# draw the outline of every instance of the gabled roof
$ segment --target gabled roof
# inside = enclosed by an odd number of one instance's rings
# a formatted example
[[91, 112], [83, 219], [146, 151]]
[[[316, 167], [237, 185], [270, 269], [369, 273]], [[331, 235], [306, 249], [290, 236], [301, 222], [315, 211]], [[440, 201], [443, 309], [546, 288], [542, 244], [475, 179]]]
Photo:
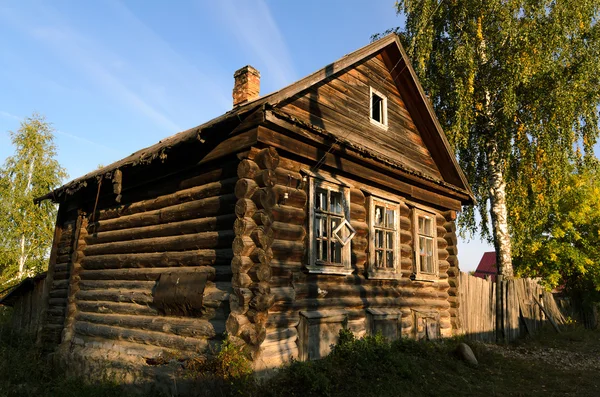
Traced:
[[450, 166], [440, 170], [444, 179], [440, 184], [451, 184], [467, 194], [471, 202], [476, 201], [467, 180], [457, 161], [453, 151], [435, 115], [433, 108], [417, 78], [416, 74], [396, 34], [391, 34], [345, 56], [317, 71], [280, 90], [255, 100], [235, 107], [228, 112], [204, 124], [169, 137], [150, 147], [140, 150], [121, 160], [76, 179], [48, 194], [35, 200], [51, 199], [56, 200], [65, 193], [70, 194], [85, 186], [88, 180], [110, 174], [117, 169], [151, 162], [162, 157], [165, 153], [177, 146], [193, 140], [202, 140], [206, 131], [230, 123], [232, 131], [246, 117], [265, 105], [273, 106], [348, 68], [366, 58], [382, 52], [394, 81], [405, 90], [410, 90], [412, 98], [416, 98], [410, 104], [409, 111], [418, 115], [424, 133], [432, 144], [428, 148], [435, 159]]
[[476, 270], [475, 271], [475, 275], [481, 276], [486, 275], [496, 275], [498, 271], [496, 264], [496, 254], [494, 250], [490, 252], [486, 252], [484, 253]]

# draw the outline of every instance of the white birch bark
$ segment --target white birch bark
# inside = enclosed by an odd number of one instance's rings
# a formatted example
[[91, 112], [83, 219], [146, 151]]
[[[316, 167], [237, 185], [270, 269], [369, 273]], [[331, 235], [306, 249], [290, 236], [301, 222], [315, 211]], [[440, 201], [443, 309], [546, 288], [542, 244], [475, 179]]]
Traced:
[[496, 261], [498, 272], [506, 278], [512, 278], [514, 274], [512, 264], [511, 247], [511, 243], [508, 225], [508, 214], [506, 200], [506, 183], [504, 177], [504, 164], [499, 158], [497, 146], [496, 142], [491, 142], [488, 154], [489, 170], [489, 193], [491, 209], [492, 230], [496, 252]]
[[[19, 266], [18, 277], [22, 279], [25, 269], [25, 264], [28, 256], [25, 251], [25, 246], [26, 238], [25, 231], [22, 231], [20, 241], [20, 247]], [[24, 193], [27, 194], [31, 188], [33, 174], [35, 161], [33, 157], [29, 166], [27, 182]], [[25, 212], [22, 217], [25, 218], [26, 214]]]

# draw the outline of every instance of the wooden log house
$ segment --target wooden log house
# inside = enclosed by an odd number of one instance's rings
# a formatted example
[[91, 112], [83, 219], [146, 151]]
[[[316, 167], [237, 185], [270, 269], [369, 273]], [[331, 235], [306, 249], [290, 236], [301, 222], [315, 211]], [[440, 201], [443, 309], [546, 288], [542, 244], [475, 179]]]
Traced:
[[175, 135], [115, 163], [77, 179], [37, 200], [51, 199], [60, 206], [46, 283], [48, 291], [41, 340], [46, 344], [90, 357], [110, 356], [114, 351], [142, 364], [167, 353], [180, 356], [204, 351], [221, 341], [225, 332], [250, 348], [257, 368], [272, 368], [292, 359], [309, 360], [325, 356], [342, 326], [359, 336], [380, 331], [388, 338], [432, 338], [452, 336], [458, 329], [458, 268], [455, 218], [462, 205], [473, 203], [473, 195], [397, 36], [392, 34], [354, 52], [275, 93], [259, 97], [260, 74], [249, 65], [235, 73], [234, 109], [207, 123]]

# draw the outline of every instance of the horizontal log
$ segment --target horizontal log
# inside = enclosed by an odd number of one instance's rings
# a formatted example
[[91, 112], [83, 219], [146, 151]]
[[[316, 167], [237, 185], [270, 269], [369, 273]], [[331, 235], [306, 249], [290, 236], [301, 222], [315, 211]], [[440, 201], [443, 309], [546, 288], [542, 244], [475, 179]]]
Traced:
[[177, 191], [175, 193], [163, 195], [152, 199], [144, 200], [101, 211], [98, 215], [98, 220], [106, 220], [140, 213], [159, 209], [191, 201], [232, 193], [236, 182], [238, 178], [229, 178], [224, 180], [193, 187]]
[[352, 188], [350, 190], [350, 202], [353, 204], [364, 205], [366, 200], [364, 194], [360, 189]]
[[256, 204], [250, 199], [244, 198], [245, 199], [240, 199], [236, 202], [235, 207], [235, 213], [238, 218], [252, 217], [257, 210]]
[[52, 298], [57, 298], [66, 299], [66, 298], [68, 294], [68, 289], [64, 288], [66, 289], [52, 289], [49, 293], [49, 297]]
[[257, 247], [265, 249], [269, 247], [272, 243], [274, 234], [270, 227], [258, 226], [251, 232], [251, 237]]
[[269, 313], [266, 325], [267, 329], [278, 328], [290, 328], [298, 326], [300, 320], [300, 316], [298, 311], [288, 311], [290, 312]]
[[86, 247], [84, 252], [86, 256], [113, 254], [142, 253], [173, 251], [195, 250], [224, 248], [231, 245], [235, 236], [233, 230], [225, 230], [214, 232], [206, 232], [194, 234], [174, 236], [149, 238], [92, 245]]
[[158, 311], [154, 308], [146, 304], [128, 303], [105, 301], [101, 302], [95, 301], [77, 301], [77, 306], [78, 310], [85, 312], [100, 313], [104, 314], [108, 313], [134, 315], [159, 315]]
[[260, 150], [255, 156], [253, 160], [256, 162], [261, 169], [268, 169], [273, 170], [277, 168], [279, 164], [280, 159], [279, 155], [275, 149], [271, 147]]
[[307, 195], [304, 190], [296, 189], [281, 185], [277, 185], [265, 191], [266, 194], [261, 196], [261, 203], [264, 209], [271, 209], [279, 205], [284, 205], [299, 208], [304, 208], [307, 201]]
[[121, 340], [183, 350], [190, 351], [202, 351], [208, 347], [208, 342], [204, 339], [193, 338], [174, 335], [161, 332], [147, 331], [97, 324], [81, 321], [75, 321], [75, 331], [79, 334], [117, 340]]
[[259, 188], [258, 184], [252, 179], [248, 179], [244, 178], [238, 180], [235, 186], [235, 196], [239, 199], [248, 198], [252, 198]]
[[192, 176], [181, 181], [176, 186], [176, 190], [182, 190], [197, 186], [205, 185], [212, 182], [216, 182], [228, 179], [231, 177], [235, 177], [236, 173], [235, 174], [237, 159], [232, 162], [220, 163], [218, 168], [208, 171], [206, 171], [203, 166], [201, 169], [191, 170]]
[[217, 250], [196, 250], [173, 252], [139, 253], [125, 254], [118, 254], [91, 256], [86, 256], [82, 259], [81, 264], [82, 268], [86, 270], [117, 269], [126, 268], [149, 268], [151, 267], [164, 268], [194, 266], [215, 266], [228, 265], [233, 255], [232, 249], [219, 249]]
[[158, 268], [138, 268], [88, 270], [82, 271], [80, 276], [82, 280], [157, 280], [163, 274], [206, 273], [210, 281], [223, 281], [230, 277], [232, 273], [230, 267], [218, 267], [214, 268], [209, 266], [201, 266], [189, 267]]
[[367, 248], [369, 243], [368, 239], [363, 237], [355, 236], [351, 241], [351, 246], [353, 251], [365, 251]]
[[305, 254], [305, 246], [303, 242], [288, 241], [284, 240], [274, 239], [271, 245], [271, 248], [273, 252], [274, 258], [285, 259], [293, 262], [297, 261], [301, 261]]
[[231, 265], [233, 274], [234, 273], [246, 273], [254, 266], [254, 262], [249, 257], [236, 255], [232, 260]]
[[98, 290], [114, 288], [118, 289], [131, 290], [146, 290], [151, 291], [157, 283], [155, 281], [123, 280], [81, 280], [77, 283], [80, 290]]
[[232, 244], [232, 249], [234, 256], [248, 256], [256, 249], [256, 245], [250, 236], [236, 236]]
[[394, 308], [403, 307], [408, 307], [416, 310], [419, 309], [423, 310], [444, 309], [450, 308], [450, 303], [446, 300], [414, 298], [406, 297], [392, 298], [394, 297], [384, 298], [372, 298], [367, 301], [363, 298], [357, 297], [331, 298], [327, 297], [322, 299], [309, 298], [305, 299], [299, 299], [294, 302], [276, 302], [270, 309], [270, 313], [274, 312], [296, 310], [342, 309], [377, 307], [381, 308], [390, 307]]
[[270, 247], [266, 249], [260, 248], [258, 248], [254, 249], [250, 255], [250, 257], [253, 261], [255, 263], [259, 263], [263, 265], [269, 265], [271, 262], [273, 258], [273, 252], [271, 248]]
[[286, 343], [291, 339], [296, 340], [298, 335], [297, 329], [294, 327], [292, 328], [275, 328], [267, 329], [267, 334], [264, 342], [262, 347], [266, 347], [270, 345], [277, 344], [282, 345]]
[[266, 311], [275, 303], [275, 298], [273, 294], [261, 294], [253, 297], [250, 303], [250, 308], [254, 309], [258, 311]]
[[242, 273], [234, 273], [232, 276], [232, 287], [235, 288], [244, 288], [248, 287], [252, 284], [252, 280], [250, 276], [248, 274]]
[[287, 205], [279, 205], [269, 209], [273, 221], [290, 224], [303, 225], [307, 216], [305, 208], [298, 208]]
[[237, 170], [237, 174], [238, 178], [245, 178], [254, 179], [261, 171], [259, 166], [253, 160], [247, 159], [242, 159], [238, 165]]
[[151, 304], [153, 301], [152, 290], [127, 290], [110, 288], [112, 289], [92, 290], [80, 290], [76, 295], [77, 300], [82, 301], [105, 301], [120, 302], [144, 304]]
[[253, 218], [248, 217], [244, 218], [237, 218], [233, 224], [233, 228], [235, 235], [240, 236], [244, 235], [249, 236], [252, 232], [257, 226], [257, 225]]
[[351, 226], [355, 229], [357, 237], [367, 237], [369, 230], [368, 223], [364, 222], [352, 220], [350, 222]]
[[240, 314], [231, 313], [228, 317], [226, 321], [226, 329], [229, 334], [235, 336], [239, 336], [245, 327], [251, 327], [251, 324], [246, 315]]
[[69, 278], [69, 272], [67, 271], [64, 271], [60, 272], [54, 272], [53, 277], [54, 280], [64, 280]]
[[63, 289], [68, 288], [69, 282], [69, 280], [54, 280], [52, 283], [52, 289]]
[[252, 346], [260, 346], [266, 337], [266, 328], [255, 325], [254, 326], [246, 327], [242, 330], [240, 337], [245, 341]]
[[230, 213], [234, 211], [236, 199], [234, 194], [228, 194], [219, 196], [192, 201], [155, 210], [92, 223], [88, 227], [88, 232], [93, 233], [113, 230], [155, 225], [213, 216]]
[[263, 210], [257, 210], [252, 217], [252, 218], [256, 224], [257, 225], [261, 225], [267, 227], [271, 227], [273, 221], [272, 217], [267, 211]]
[[153, 316], [113, 314], [104, 314], [80, 312], [76, 315], [76, 320], [90, 323], [101, 324], [120, 327], [169, 333], [180, 336], [199, 338], [213, 338], [225, 332], [225, 320], [218, 321], [192, 318]]
[[306, 231], [303, 225], [297, 225], [276, 221], [272, 223], [271, 228], [273, 232], [273, 236], [274, 238], [282, 240], [299, 241], [303, 240], [306, 235]]
[[360, 222], [366, 222], [367, 218], [366, 210], [365, 207], [358, 205], [351, 205], [350, 208], [350, 219]]
[[148, 238], [192, 234], [204, 232], [211, 232], [230, 229], [234, 223], [235, 217], [234, 213], [220, 216], [194, 219], [178, 222], [140, 227], [128, 229], [124, 229], [90, 234], [85, 237], [85, 242], [89, 245]]
[[71, 265], [70, 262], [66, 262], [68, 263], [56, 263], [54, 266], [54, 272], [65, 272], [69, 271]]
[[281, 167], [278, 167], [272, 172], [267, 175], [272, 179], [269, 181], [270, 187], [277, 185], [277, 184], [294, 188], [298, 188], [302, 182], [303, 177], [300, 173], [295, 171], [286, 169]]

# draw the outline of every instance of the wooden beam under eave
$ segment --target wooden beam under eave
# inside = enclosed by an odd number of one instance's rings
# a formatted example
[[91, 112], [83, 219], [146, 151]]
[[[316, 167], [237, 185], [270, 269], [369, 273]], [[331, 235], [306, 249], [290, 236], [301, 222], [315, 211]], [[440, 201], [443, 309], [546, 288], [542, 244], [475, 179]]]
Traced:
[[462, 206], [460, 199], [451, 197], [416, 186], [408, 182], [404, 178], [374, 169], [342, 156], [348, 154], [339, 147], [329, 152], [321, 145], [316, 146], [261, 125], [258, 129], [258, 141], [276, 148], [304, 158], [316, 163], [320, 161], [323, 165], [356, 177], [365, 179], [393, 190], [414, 200], [444, 209], [461, 210]]

